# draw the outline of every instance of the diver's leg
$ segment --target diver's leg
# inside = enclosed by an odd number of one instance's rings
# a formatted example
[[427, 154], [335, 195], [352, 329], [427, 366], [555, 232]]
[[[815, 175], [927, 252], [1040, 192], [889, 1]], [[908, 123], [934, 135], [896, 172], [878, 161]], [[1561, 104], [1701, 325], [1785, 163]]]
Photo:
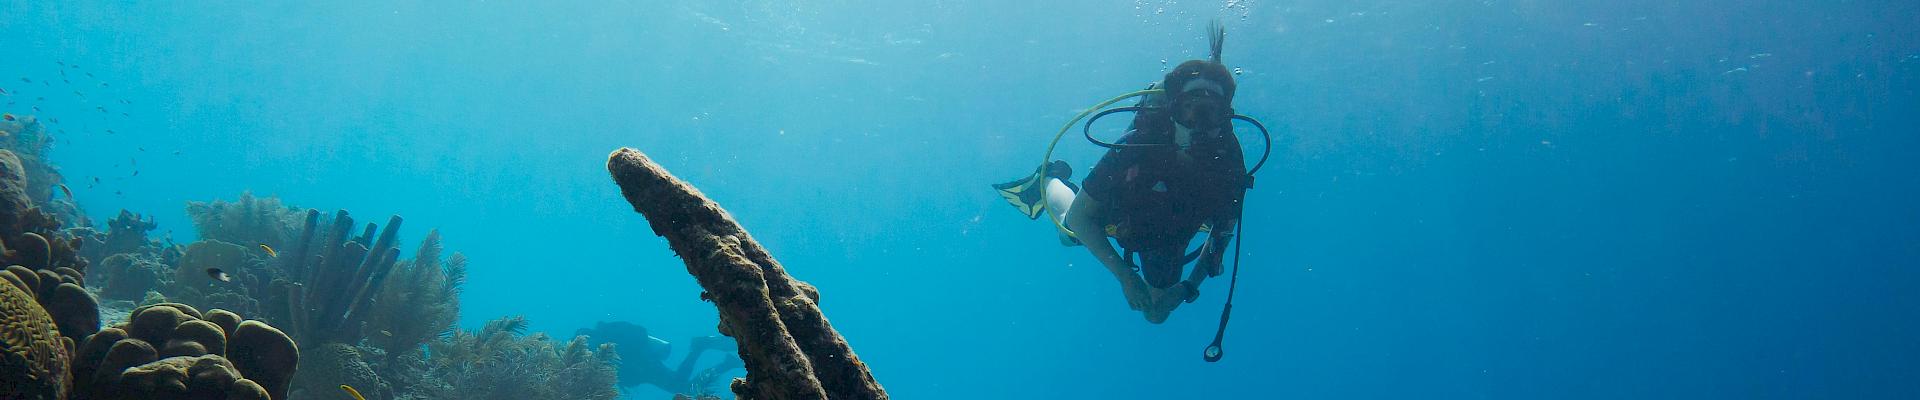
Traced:
[[[1047, 182], [1046, 193], [1046, 210], [1057, 227], [1064, 226], [1066, 219], [1077, 194], [1073, 189], [1059, 179], [1050, 177]], [[1078, 241], [1062, 232], [1058, 235], [1062, 245], [1071, 247], [1081, 245]]]

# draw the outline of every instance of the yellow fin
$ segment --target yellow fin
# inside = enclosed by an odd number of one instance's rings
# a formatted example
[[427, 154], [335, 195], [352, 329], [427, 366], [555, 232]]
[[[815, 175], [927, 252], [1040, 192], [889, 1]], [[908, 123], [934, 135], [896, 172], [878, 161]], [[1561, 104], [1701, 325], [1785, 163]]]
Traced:
[[258, 247], [265, 251], [269, 257], [277, 257], [277, 253], [274, 249], [267, 245], [263, 243], [259, 244], [258, 243]]
[[344, 391], [351, 396], [356, 400], [367, 400], [356, 390], [348, 385], [343, 384], [338, 386]]

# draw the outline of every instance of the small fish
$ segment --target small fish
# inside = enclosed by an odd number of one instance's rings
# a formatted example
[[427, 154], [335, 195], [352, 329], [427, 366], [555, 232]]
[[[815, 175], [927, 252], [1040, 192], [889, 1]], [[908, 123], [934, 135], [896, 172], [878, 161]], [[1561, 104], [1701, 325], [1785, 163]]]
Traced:
[[62, 67], [66, 67], [67, 65], [64, 61], [56, 60], [56, 64], [57, 64]]
[[107, 112], [107, 110], [102, 106], [98, 106], [95, 108], [99, 111], [103, 113]]
[[9, 113], [4, 113], [6, 114], [0, 114], [0, 119], [4, 119], [6, 121], [15, 121], [16, 117], [13, 115]]
[[33, 82], [30, 78], [24, 77], [20, 77], [22, 78], [19, 78], [21, 82], [26, 83], [31, 83]]
[[71, 191], [66, 184], [58, 184], [57, 187], [64, 194], [66, 198], [69, 202], [73, 201], [73, 195]]
[[209, 278], [223, 282], [231, 282], [231, 276], [219, 268], [207, 268], [205, 271], [209, 277]]
[[114, 134], [115, 132], [115, 131], [111, 129], [108, 129], [104, 131], [108, 134]]
[[0, 88], [0, 95], [10, 95], [4, 88]]
[[53, 123], [58, 123], [60, 122], [58, 118], [50, 118], [50, 121]]
[[393, 336], [393, 335], [390, 331], [386, 330], [381, 330], [378, 332], [382, 334], [389, 337]]
[[268, 245], [264, 243], [260, 243], [256, 245], [266, 252], [269, 257], [277, 257], [277, 252], [273, 248]]
[[109, 87], [109, 84], [105, 82], [103, 82], [99, 84], [102, 87]]
[[93, 182], [97, 184], [101, 181], [99, 177], [98, 178], [97, 176], [92, 178]]
[[133, 176], [137, 177], [139, 175], [139, 171], [138, 170], [134, 170], [131, 176]]
[[90, 78], [95, 77], [89, 72], [83, 74], [87, 75], [86, 76]]
[[352, 387], [348, 385], [343, 384], [338, 386], [355, 400], [366, 400], [363, 396]]

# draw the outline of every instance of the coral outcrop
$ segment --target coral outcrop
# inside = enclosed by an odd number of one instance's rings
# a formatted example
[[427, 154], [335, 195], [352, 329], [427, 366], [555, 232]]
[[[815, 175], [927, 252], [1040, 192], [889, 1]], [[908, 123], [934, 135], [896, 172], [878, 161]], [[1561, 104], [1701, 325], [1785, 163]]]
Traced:
[[80, 345], [73, 367], [76, 400], [105, 400], [163, 398], [176, 399], [236, 399], [285, 400], [299, 357], [296, 345], [285, 333], [259, 321], [241, 321], [238, 315], [217, 308], [204, 314], [190, 306], [174, 303], [162, 303], [137, 309], [129, 320], [91, 335]]
[[607, 168], [628, 202], [648, 220], [655, 234], [665, 237], [720, 312], [722, 332], [736, 339], [748, 376], [734, 381], [733, 392], [742, 399], [884, 399], [888, 396], [845, 341], [827, 321], [817, 304], [820, 295], [813, 287], [795, 279], [726, 212], [692, 186], [675, 177], [637, 150], [623, 148], [610, 154]]
[[[37, 156], [45, 151], [44, 142], [29, 143], [33, 138], [14, 135], [43, 135], [31, 119], [19, 125], [11, 124], [0, 126], [7, 133], [0, 138], [0, 181], [0, 267], [0, 328], [6, 352], [0, 352], [0, 399], [66, 399], [72, 386], [71, 360], [79, 342], [99, 329], [98, 301], [84, 289], [87, 262], [75, 254], [80, 241], [64, 233], [59, 217], [43, 210], [34, 199], [46, 199], [34, 189], [36, 180], [51, 176], [56, 183], [59, 177]], [[25, 156], [14, 154], [17, 149], [31, 150]]]
[[[0, 121], [0, 149], [9, 153], [13, 161], [7, 170], [21, 180], [22, 185], [11, 187], [3, 191], [16, 192], [35, 203], [48, 215], [85, 225], [86, 221], [79, 214], [71, 199], [55, 196], [59, 193], [55, 187], [64, 181], [57, 167], [46, 161], [55, 140], [36, 116], [18, 116], [17, 121]], [[11, 215], [20, 210], [8, 211], [4, 203], [0, 203], [0, 215]], [[0, 219], [0, 223], [8, 222]]]

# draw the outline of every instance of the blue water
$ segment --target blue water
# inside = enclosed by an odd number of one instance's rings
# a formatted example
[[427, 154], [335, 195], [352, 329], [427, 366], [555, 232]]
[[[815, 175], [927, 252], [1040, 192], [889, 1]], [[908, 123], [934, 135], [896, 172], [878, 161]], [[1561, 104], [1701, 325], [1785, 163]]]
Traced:
[[[432, 227], [472, 261], [461, 325], [524, 313], [538, 330], [563, 333], [603, 320], [637, 321], [669, 341], [713, 333], [714, 313], [677, 259], [620, 197], [604, 170], [604, 155], [621, 145], [641, 149], [724, 205], [798, 277], [819, 286], [827, 314], [895, 398], [1920, 398], [1920, 161], [1920, 2], [1658, 1], [795, 2], [666, 0], [585, 5], [527, 1], [328, 3], [0, 1], [0, 85], [23, 116], [31, 98], [66, 131], [53, 154], [88, 215], [101, 222], [123, 208], [151, 214], [177, 242], [193, 240], [184, 202], [269, 194], [301, 206], [408, 218], [401, 237], [417, 239]], [[1174, 63], [1204, 56], [1207, 19], [1227, 24], [1226, 64], [1241, 69], [1236, 108], [1277, 128], [1273, 158], [1249, 195], [1240, 289], [1222, 363], [1200, 362], [1227, 287], [1217, 279], [1163, 325], [1147, 324], [1083, 249], [1059, 247], [1047, 225], [1022, 218], [987, 187], [1031, 170], [1055, 128], [1079, 109], [1158, 79]], [[1081, 167], [1099, 158], [1099, 149], [1070, 136], [1059, 155]], [[666, 398], [648, 386], [629, 398]]]

